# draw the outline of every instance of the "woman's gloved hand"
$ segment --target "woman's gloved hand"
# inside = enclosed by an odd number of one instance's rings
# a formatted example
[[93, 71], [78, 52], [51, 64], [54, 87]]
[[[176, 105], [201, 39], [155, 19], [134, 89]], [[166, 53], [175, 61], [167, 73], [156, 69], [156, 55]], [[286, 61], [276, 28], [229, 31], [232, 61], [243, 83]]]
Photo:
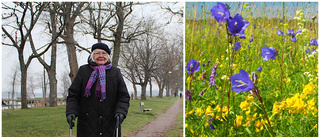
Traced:
[[69, 125], [73, 124], [72, 125], [73, 128], [74, 124], [73, 120], [75, 120], [76, 116], [75, 114], [69, 114], [65, 117], [67, 117], [67, 121], [69, 124]]
[[116, 122], [118, 128], [122, 123], [123, 122], [125, 117], [124, 116], [122, 113], [116, 113], [114, 117], [117, 121]]

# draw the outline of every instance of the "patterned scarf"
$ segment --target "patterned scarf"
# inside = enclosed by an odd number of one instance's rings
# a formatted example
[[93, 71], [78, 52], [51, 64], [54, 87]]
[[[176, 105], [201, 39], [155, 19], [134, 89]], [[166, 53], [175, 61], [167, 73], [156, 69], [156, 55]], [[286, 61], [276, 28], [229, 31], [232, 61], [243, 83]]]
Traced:
[[91, 91], [90, 91], [92, 87], [96, 80], [97, 80], [97, 85], [95, 91], [96, 97], [101, 97], [100, 101], [103, 102], [106, 98], [106, 77], [105, 70], [109, 69], [113, 66], [112, 65], [110, 62], [108, 65], [98, 66], [91, 66], [90, 64], [90, 67], [94, 69], [94, 70], [90, 76], [89, 80], [86, 87], [85, 94], [83, 94], [87, 97], [89, 97], [91, 95]]

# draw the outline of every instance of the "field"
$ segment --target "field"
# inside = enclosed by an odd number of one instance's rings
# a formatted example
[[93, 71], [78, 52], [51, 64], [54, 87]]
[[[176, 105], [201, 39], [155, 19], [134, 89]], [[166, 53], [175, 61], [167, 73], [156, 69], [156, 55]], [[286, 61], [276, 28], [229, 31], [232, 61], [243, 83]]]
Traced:
[[[318, 28], [318, 20], [312, 16], [310, 11], [316, 11], [317, 16], [317, 9], [310, 9], [306, 3], [294, 3], [295, 7], [287, 7], [288, 3], [274, 3], [282, 8], [277, 8], [260, 3], [244, 3], [239, 7], [235, 7], [239, 3], [231, 5], [229, 9], [223, 2], [212, 11], [213, 6], [209, 7], [204, 3], [187, 4], [186, 10], [185, 63], [186, 68], [185, 77], [186, 88], [185, 117], [185, 136], [318, 136]], [[259, 4], [263, 9], [257, 10]], [[226, 17], [229, 11], [230, 17]]]

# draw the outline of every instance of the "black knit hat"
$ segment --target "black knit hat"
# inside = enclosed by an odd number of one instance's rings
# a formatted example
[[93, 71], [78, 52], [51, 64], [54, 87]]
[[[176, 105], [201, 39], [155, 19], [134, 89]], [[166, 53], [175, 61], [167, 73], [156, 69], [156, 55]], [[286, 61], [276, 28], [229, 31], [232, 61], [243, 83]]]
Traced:
[[107, 45], [103, 43], [97, 43], [93, 45], [91, 49], [91, 52], [93, 52], [93, 50], [97, 49], [101, 49], [105, 50], [110, 56], [111, 51]]

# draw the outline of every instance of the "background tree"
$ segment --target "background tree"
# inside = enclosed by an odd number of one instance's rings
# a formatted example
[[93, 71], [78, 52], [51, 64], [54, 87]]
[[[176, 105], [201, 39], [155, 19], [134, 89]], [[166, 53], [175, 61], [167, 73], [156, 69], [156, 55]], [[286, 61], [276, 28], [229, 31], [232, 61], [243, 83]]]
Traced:
[[16, 48], [18, 52], [18, 57], [20, 66], [21, 76], [21, 108], [24, 109], [28, 108], [27, 105], [27, 70], [33, 58], [37, 56], [30, 55], [25, 62], [24, 52], [28, 38], [30, 37], [31, 33], [39, 18], [41, 14], [48, 4], [49, 3], [43, 2], [45, 3], [37, 2], [33, 3], [29, 2], [13, 2], [14, 6], [9, 6], [3, 3], [2, 7], [5, 11], [2, 17], [2, 20], [12, 20], [7, 23], [2, 25], [3, 37], [2, 45], [12, 46]]
[[35, 79], [35, 75], [31, 73], [31, 74], [28, 78], [27, 85], [29, 86], [27, 88], [30, 94], [31, 93], [32, 94], [34, 98], [36, 98], [35, 93], [34, 91], [38, 88], [37, 87]]
[[[48, 4], [47, 10], [50, 18], [46, 23], [49, 30], [49, 35], [51, 35], [51, 42], [48, 44], [43, 45], [45, 46], [39, 46], [42, 48], [38, 50], [43, 52], [38, 54], [36, 48], [35, 43], [32, 38], [31, 34], [29, 40], [33, 53], [37, 58], [38, 60], [44, 67], [47, 71], [49, 78], [50, 91], [49, 98], [49, 107], [53, 107], [57, 106], [57, 87], [56, 68], [57, 48], [57, 44], [58, 38], [62, 33], [64, 29], [65, 23], [60, 21], [61, 25], [57, 20], [58, 16], [57, 17], [57, 13], [59, 9], [60, 4], [56, 2], [53, 2]], [[45, 58], [41, 58], [41, 54], [42, 55], [50, 49], [51, 47], [50, 65], [43, 59]], [[59, 26], [59, 31], [58, 29]]]
[[136, 49], [131, 46], [128, 43], [127, 45], [122, 47], [123, 48], [122, 51], [123, 51], [121, 55], [122, 59], [121, 67], [125, 68], [121, 71], [125, 72], [123, 76], [132, 83], [134, 91], [134, 97], [136, 101], [138, 99], [137, 94], [137, 88], [135, 83], [137, 83], [137, 79], [138, 75], [137, 76], [138, 71], [137, 69], [137, 65], [135, 61], [136, 60], [138, 59], [137, 54], [137, 53]]
[[59, 43], [63, 43], [66, 45], [67, 49], [68, 60], [70, 69], [70, 72], [69, 76], [72, 81], [76, 75], [78, 70], [78, 63], [76, 53], [76, 45], [77, 45], [74, 38], [74, 32], [75, 32], [74, 28], [76, 24], [80, 23], [81, 22], [76, 22], [77, 17], [87, 8], [83, 6], [87, 3], [83, 2], [64, 2], [60, 4], [61, 8], [60, 7], [59, 15], [63, 17], [63, 21], [59, 20], [62, 22], [65, 22], [65, 29], [63, 35], [59, 36], [65, 41]]
[[11, 85], [10, 87], [12, 88], [8, 90], [10, 90], [10, 92], [8, 94], [8, 98], [9, 100], [9, 96], [11, 92], [11, 103], [13, 111], [14, 109], [14, 99], [16, 91], [16, 88], [18, 85], [17, 81], [18, 82], [20, 77], [19, 76], [19, 66], [17, 66], [12, 68], [12, 73], [10, 79], [8, 81], [10, 82], [7, 84]]
[[[156, 70], [158, 66], [156, 63], [159, 55], [159, 51], [161, 50], [161, 46], [163, 45], [163, 40], [156, 36], [162, 33], [163, 32], [159, 30], [158, 31], [152, 30], [154, 31], [148, 31], [153, 33], [146, 33], [143, 35], [139, 36], [139, 40], [133, 41], [129, 46], [128, 50], [132, 50], [129, 56], [132, 59], [126, 59], [128, 60], [132, 60], [133, 62], [128, 65], [124, 66], [130, 66], [130, 68], [125, 68], [131, 70], [129, 75], [131, 75], [131, 77], [135, 77], [137, 79], [132, 79], [132, 81], [136, 81], [136, 83], [133, 83], [141, 86], [141, 98], [142, 100], [146, 100], [146, 88], [151, 78], [152, 73]], [[150, 18], [148, 22], [144, 24], [142, 29], [145, 30], [149, 30], [154, 29], [156, 25], [155, 21]], [[129, 62], [124, 62], [127, 63]]]
[[68, 71], [64, 71], [61, 76], [60, 80], [61, 82], [60, 91], [62, 91], [63, 99], [66, 99], [68, 94], [68, 90], [71, 84], [71, 82], [69, 78], [68, 77], [68, 73], [69, 73]]

